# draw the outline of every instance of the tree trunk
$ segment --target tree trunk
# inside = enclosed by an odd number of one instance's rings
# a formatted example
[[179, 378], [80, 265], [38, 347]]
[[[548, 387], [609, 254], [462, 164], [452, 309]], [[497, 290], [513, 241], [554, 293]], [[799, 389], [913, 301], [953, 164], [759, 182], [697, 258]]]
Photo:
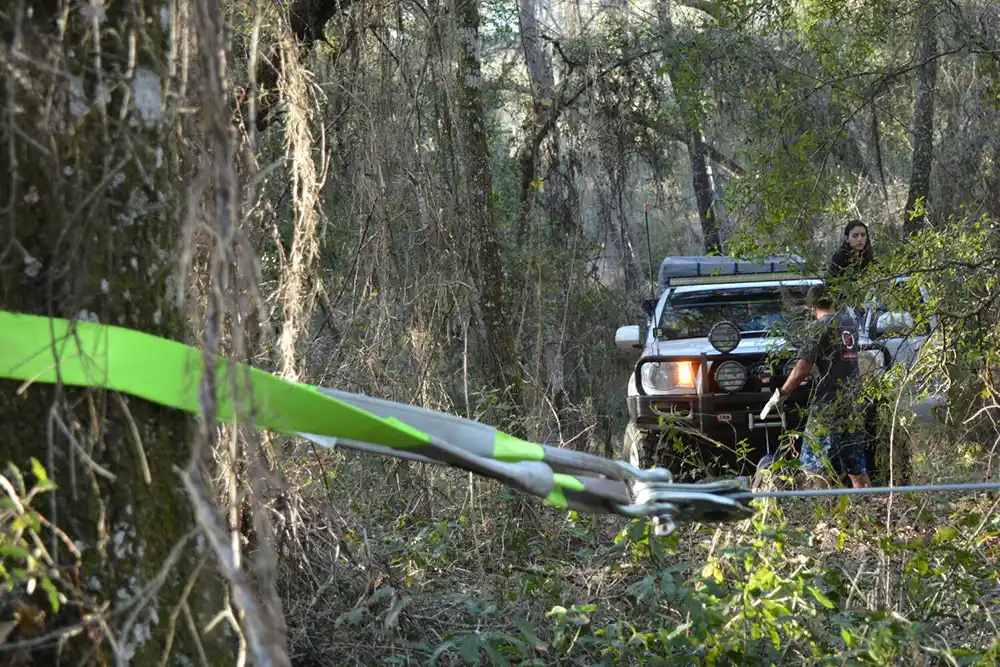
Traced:
[[[521, 215], [518, 225], [518, 241], [523, 244], [524, 232], [528, 227], [537, 170], [541, 171], [538, 151], [533, 136], [547, 126], [551, 128], [548, 139], [548, 163], [541, 193], [546, 203], [547, 215], [555, 259], [550, 253], [545, 239], [538, 235], [536, 262], [546, 264], [547, 283], [566, 287], [561, 293], [558, 302], [565, 303], [573, 284], [569, 274], [570, 266], [566, 258], [572, 233], [576, 229], [575, 214], [577, 194], [573, 182], [569, 158], [554, 117], [556, 113], [555, 84], [550, 58], [542, 47], [534, 0], [519, 0], [518, 9], [519, 29], [526, 67], [530, 77], [533, 108], [531, 127], [526, 133], [526, 144], [522, 149]], [[568, 423], [571, 418], [564, 410], [566, 402], [564, 356], [561, 350], [564, 331], [560, 328], [555, 336], [546, 334], [544, 311], [546, 301], [539, 274], [538, 305], [538, 343], [536, 368], [537, 382], [544, 387], [552, 405], [535, 405], [543, 425], [541, 438], [548, 442], [558, 442], [562, 424]], [[543, 379], [540, 369], [543, 365], [545, 370]]]
[[[181, 144], [179, 80], [164, 79], [171, 51], [171, 28], [178, 18], [151, 0], [128, 1], [69, 9], [10, 4], [0, 59], [5, 93], [2, 97], [0, 200], [4, 209], [0, 306], [10, 311], [49, 316], [93, 319], [183, 341], [187, 329], [176, 305], [173, 257], [177, 251], [181, 227], [177, 212], [185, 210], [176, 184], [185, 180], [175, 148]], [[233, 635], [225, 622], [206, 632], [206, 627], [226, 605], [222, 583], [201, 548], [191, 508], [173, 467], [187, 462], [195, 432], [192, 419], [183, 413], [112, 392], [34, 384], [19, 394], [19, 382], [0, 380], [0, 464], [31, 472], [30, 457], [37, 457], [58, 489], [35, 500], [35, 509], [80, 547], [79, 551], [43, 523], [40, 533], [53, 560], [49, 575], [64, 599], [57, 613], [39, 589], [29, 596], [23, 587], [0, 600], [0, 625], [18, 618], [4, 650], [13, 650], [21, 642], [85, 622], [84, 630], [31, 649], [32, 664], [114, 664], [116, 652], [132, 664], [155, 664], [170, 655], [170, 664], [231, 664], [235, 659]], [[92, 27], [101, 23], [99, 43], [92, 41]]]
[[457, 96], [457, 123], [462, 144], [461, 151], [466, 171], [465, 177], [469, 191], [468, 216], [476, 250], [476, 274], [487, 337], [487, 366], [496, 389], [509, 394], [514, 406], [520, 406], [520, 375], [514, 330], [506, 295], [502, 247], [499, 240], [494, 204], [494, 195], [485, 112], [482, 97], [482, 77], [479, 47], [479, 9], [477, 0], [456, 0], [455, 8], [458, 47]]
[[697, 122], [685, 123], [689, 138], [688, 145], [693, 182], [706, 252], [712, 253], [721, 252], [722, 248], [718, 222], [714, 205], [714, 195], [715, 191], [711, 169], [707, 157], [707, 147], [704, 141], [700, 126]]
[[711, 168], [708, 161], [708, 150], [701, 127], [702, 115], [698, 100], [700, 91], [695, 79], [697, 75], [683, 71], [684, 66], [675, 53], [676, 47], [676, 38], [670, 13], [672, 4], [663, 1], [658, 8], [662, 34], [662, 49], [680, 113], [690, 160], [693, 185], [706, 253], [721, 252], [722, 246], [714, 204], [714, 188]]
[[933, 152], [934, 101], [937, 73], [937, 32], [934, 24], [935, 8], [930, 0], [925, 0], [920, 12], [917, 26], [919, 46], [918, 60], [922, 63], [917, 70], [916, 83], [916, 95], [912, 135], [913, 139], [912, 165], [908, 196], [903, 221], [906, 234], [915, 234], [925, 223], [929, 197]]
[[574, 204], [577, 198], [567, 155], [554, 117], [558, 114], [553, 72], [550, 59], [542, 47], [540, 33], [535, 12], [534, 0], [519, 0], [518, 9], [519, 29], [526, 67], [530, 79], [533, 111], [531, 120], [527, 122], [525, 143], [519, 154], [521, 174], [521, 208], [517, 240], [522, 241], [526, 232], [533, 199], [532, 195], [541, 179], [538, 174], [541, 170], [539, 150], [540, 146], [535, 140], [536, 135], [548, 127], [548, 137], [543, 142], [548, 144], [548, 166], [543, 191], [553, 238], [564, 241], [576, 227], [574, 219]]

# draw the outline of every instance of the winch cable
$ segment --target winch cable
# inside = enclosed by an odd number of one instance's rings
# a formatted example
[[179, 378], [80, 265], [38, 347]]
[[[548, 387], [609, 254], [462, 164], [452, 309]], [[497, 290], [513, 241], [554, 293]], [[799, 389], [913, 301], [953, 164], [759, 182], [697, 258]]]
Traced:
[[[457, 468], [494, 479], [538, 497], [559, 508], [651, 520], [657, 534], [670, 533], [678, 522], [720, 522], [749, 518], [755, 511], [749, 504], [752, 499], [1000, 490], [1000, 483], [979, 483], [791, 491], [751, 491], [744, 477], [705, 483], [675, 483], [668, 469], [640, 469], [623, 461], [522, 440], [477, 421], [410, 405], [286, 380], [251, 366], [221, 358], [216, 361], [216, 411], [219, 422], [230, 423], [238, 419], [286, 435], [301, 437], [324, 447], [343, 446], [377, 454]], [[35, 382], [114, 390], [197, 415], [201, 415], [200, 387], [205, 368], [201, 352], [194, 347], [121, 327], [0, 311], [0, 377], [24, 381], [21, 390]]]
[[807, 498], [848, 495], [855, 496], [908, 494], [948, 492], [1000, 490], [1000, 482], [987, 482], [971, 483], [958, 483], [872, 487], [771, 491], [757, 491], [733, 494], [733, 498], [746, 499], [777, 498]]

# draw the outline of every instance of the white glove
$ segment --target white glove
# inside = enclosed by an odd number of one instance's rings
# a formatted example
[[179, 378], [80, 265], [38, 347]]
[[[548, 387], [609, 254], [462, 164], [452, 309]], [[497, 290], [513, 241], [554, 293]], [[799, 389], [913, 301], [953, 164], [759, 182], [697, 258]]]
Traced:
[[784, 398], [781, 394], [780, 388], [774, 390], [774, 392], [768, 402], [766, 403], [759, 416], [761, 420], [765, 420], [775, 406], [780, 410], [784, 402]]

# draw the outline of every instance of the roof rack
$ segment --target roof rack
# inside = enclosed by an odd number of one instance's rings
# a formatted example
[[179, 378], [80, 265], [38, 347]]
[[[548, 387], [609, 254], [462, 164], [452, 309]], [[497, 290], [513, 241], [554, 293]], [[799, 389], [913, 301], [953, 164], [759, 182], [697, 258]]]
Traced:
[[678, 279], [686, 279], [715, 276], [744, 276], [764, 274], [778, 274], [801, 273], [804, 267], [804, 259], [795, 255], [768, 257], [759, 262], [750, 261], [721, 256], [667, 256], [661, 264], [658, 281], [660, 290], [678, 284]]
[[734, 281], [734, 274], [671, 278], [668, 287], [722, 284], [737, 282], [744, 283], [752, 283], [776, 281], [823, 280], [818, 276], [812, 276], [797, 272], [776, 272], [772, 273], [750, 274], [739, 274]]

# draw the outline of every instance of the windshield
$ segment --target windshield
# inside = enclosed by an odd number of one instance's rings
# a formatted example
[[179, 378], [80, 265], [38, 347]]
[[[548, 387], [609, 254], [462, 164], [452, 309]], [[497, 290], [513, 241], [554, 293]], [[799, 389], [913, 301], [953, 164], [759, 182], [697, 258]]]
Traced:
[[668, 340], [707, 336], [712, 326], [721, 321], [729, 321], [739, 328], [743, 334], [757, 335], [774, 334], [785, 329], [789, 318], [805, 304], [807, 286], [796, 287], [760, 287], [675, 294], [668, 301], [659, 322], [658, 338]]

